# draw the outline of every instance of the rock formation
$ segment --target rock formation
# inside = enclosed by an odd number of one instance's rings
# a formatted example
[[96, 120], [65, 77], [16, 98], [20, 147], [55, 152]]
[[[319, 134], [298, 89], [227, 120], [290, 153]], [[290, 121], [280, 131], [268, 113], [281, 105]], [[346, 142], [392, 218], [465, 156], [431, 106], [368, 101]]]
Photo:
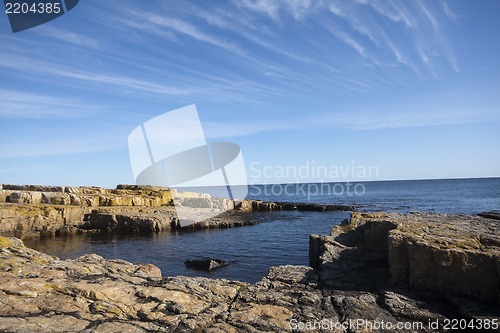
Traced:
[[203, 259], [193, 259], [187, 260], [184, 262], [185, 266], [192, 269], [199, 270], [209, 271], [229, 265], [229, 263], [230, 262], [215, 258], [207, 258]]
[[490, 331], [499, 331], [500, 311], [498, 306], [499, 232], [497, 220], [469, 216], [426, 214], [353, 213], [350, 220], [333, 229], [330, 236], [311, 235], [310, 248], [311, 266], [287, 266], [271, 267], [267, 276], [255, 284], [217, 279], [178, 277], [162, 277], [159, 269], [152, 265], [139, 265], [120, 260], [107, 260], [91, 253], [74, 260], [60, 260], [25, 247], [19, 239], [0, 236], [0, 331], [17, 332], [288, 332], [296, 331], [331, 332], [441, 332], [450, 318], [464, 320], [475, 325], [489, 321]]
[[[0, 235], [22, 238], [66, 234], [91, 230], [114, 232], [157, 232], [181, 227], [177, 218], [173, 200], [175, 198], [175, 203], [182, 206], [185, 214], [200, 215], [200, 209], [227, 211], [245, 212], [287, 210], [291, 209], [324, 211], [329, 210], [351, 210], [349, 206], [279, 203], [254, 200], [242, 200], [238, 201], [222, 198], [214, 198], [207, 194], [188, 192], [179, 192], [170, 188], [138, 185], [119, 185], [112, 190], [95, 187], [42, 186], [32, 185], [4, 185], [0, 186]], [[255, 220], [240, 216], [231, 219], [215, 218], [187, 226], [192, 229], [219, 228], [255, 224]]]
[[405, 215], [397, 213], [369, 213], [352, 212], [350, 220], [333, 228], [330, 236], [310, 235], [310, 265], [319, 270], [321, 284], [326, 287], [343, 289], [361, 286], [378, 289], [390, 285], [398, 285], [414, 291], [460, 297], [497, 304], [500, 300], [500, 225], [498, 220], [475, 216], [414, 213]]

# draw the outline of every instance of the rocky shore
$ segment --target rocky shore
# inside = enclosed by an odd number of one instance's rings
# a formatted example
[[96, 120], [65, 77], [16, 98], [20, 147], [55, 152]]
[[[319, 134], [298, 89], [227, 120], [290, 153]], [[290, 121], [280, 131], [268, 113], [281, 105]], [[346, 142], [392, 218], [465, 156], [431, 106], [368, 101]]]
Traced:
[[207, 194], [188, 192], [179, 192], [174, 189], [162, 187], [131, 185], [118, 185], [116, 189], [107, 189], [95, 187], [44, 186], [32, 185], [5, 185], [0, 185], [0, 235], [21, 238], [60, 235], [90, 231], [125, 232], [157, 232], [181, 228], [177, 218], [174, 203], [182, 206], [184, 212], [194, 215], [199, 214], [201, 210], [218, 210], [231, 218], [218, 217], [187, 226], [194, 229], [219, 228], [254, 224], [256, 221], [241, 213], [274, 211], [295, 209], [307, 211], [352, 210], [352, 206], [334, 205], [323, 205], [306, 203], [298, 204], [244, 200], [237, 201], [230, 199], [214, 198]]
[[452, 318], [479, 331], [497, 331], [500, 319], [500, 229], [498, 220], [483, 217], [418, 213], [405, 215], [393, 213], [366, 214], [353, 212], [349, 221], [333, 228], [330, 236], [310, 235], [310, 266], [287, 266], [271, 267], [267, 276], [255, 284], [216, 279], [181, 277], [162, 277], [160, 270], [152, 265], [136, 265], [120, 260], [106, 260], [92, 253], [74, 260], [60, 260], [28, 248], [18, 238], [0, 237], [0, 331], [7, 332], [290, 332], [441, 332], [452, 327]]

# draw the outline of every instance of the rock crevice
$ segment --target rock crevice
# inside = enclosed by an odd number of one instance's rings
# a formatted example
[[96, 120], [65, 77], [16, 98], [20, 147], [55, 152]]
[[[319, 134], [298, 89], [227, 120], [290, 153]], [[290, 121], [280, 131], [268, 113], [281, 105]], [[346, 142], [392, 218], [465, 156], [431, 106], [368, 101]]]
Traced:
[[[470, 267], [488, 272], [489, 262], [476, 260], [475, 255], [489, 253], [493, 256], [496, 250], [476, 242], [473, 236], [493, 226], [491, 221], [469, 217], [422, 214], [367, 214], [353, 213], [350, 222], [334, 228], [330, 236], [311, 236], [311, 263], [315, 268], [303, 266], [285, 266], [271, 267], [267, 276], [255, 284], [219, 279], [179, 277], [163, 277], [156, 266], [134, 264], [121, 260], [107, 260], [95, 254], [89, 254], [73, 260], [61, 260], [25, 247], [20, 239], [0, 237], [0, 330], [20, 332], [117, 332], [294, 332], [306, 329], [317, 332], [343, 331], [337, 327], [348, 327], [344, 331], [384, 331], [370, 328], [375, 322], [421, 324], [413, 332], [443, 332], [442, 322], [445, 318], [472, 319], [499, 319], [500, 311], [494, 297], [485, 297], [485, 291], [472, 288], [472, 292], [463, 289], [463, 284], [454, 282], [447, 269], [458, 275], [454, 265], [468, 263], [456, 279], [471, 278], [468, 272]], [[413, 246], [410, 241], [418, 242], [432, 251], [432, 260], [422, 260], [411, 255], [411, 248], [396, 259], [391, 251], [400, 251], [399, 246]], [[451, 288], [441, 285], [438, 273], [450, 280]], [[440, 321], [442, 326], [432, 329], [427, 326], [430, 321]], [[457, 254], [470, 256], [468, 261], [455, 259]], [[492, 288], [491, 285], [476, 282], [482, 288]], [[496, 234], [490, 232], [489, 237], [496, 240]], [[451, 256], [442, 256], [447, 251], [452, 251]], [[465, 239], [474, 240], [464, 244]]]

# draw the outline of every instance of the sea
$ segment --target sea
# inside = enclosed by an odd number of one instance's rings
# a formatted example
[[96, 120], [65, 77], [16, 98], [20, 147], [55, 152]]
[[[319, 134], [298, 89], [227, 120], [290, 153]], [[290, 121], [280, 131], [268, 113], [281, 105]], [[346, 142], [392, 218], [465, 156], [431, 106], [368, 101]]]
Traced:
[[[150, 235], [110, 235], [94, 234], [26, 240], [27, 245], [40, 251], [66, 259], [73, 259], [88, 253], [95, 253], [109, 259], [122, 259], [139, 264], [152, 263], [160, 268], [164, 276], [180, 275], [230, 279], [255, 283], [267, 274], [269, 267], [279, 265], [308, 265], [308, 240], [310, 234], [329, 234], [331, 228], [350, 216], [348, 211], [307, 212], [295, 211], [253, 212], [252, 219], [259, 223], [254, 225], [216, 230], [162, 232]], [[333, 204], [355, 206], [356, 210], [368, 212], [381, 211], [408, 213], [414, 211], [457, 214], [473, 214], [500, 209], [500, 178], [482, 178], [478, 179], [459, 179], [356, 182], [252, 185], [248, 187], [248, 199], [282, 202]], [[206, 257], [217, 258], [228, 261], [229, 265], [210, 272], [197, 271], [185, 267], [184, 260], [199, 259]], [[224, 193], [224, 188], [201, 189], [216, 196]]]

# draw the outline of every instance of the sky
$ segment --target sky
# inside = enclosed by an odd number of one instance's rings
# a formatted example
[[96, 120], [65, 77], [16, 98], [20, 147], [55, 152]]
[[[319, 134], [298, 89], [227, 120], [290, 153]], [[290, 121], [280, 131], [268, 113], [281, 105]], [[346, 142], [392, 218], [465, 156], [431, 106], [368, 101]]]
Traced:
[[6, 13], [0, 13], [0, 183], [114, 187], [118, 184], [134, 182], [127, 145], [128, 135], [138, 126], [154, 117], [188, 105], [196, 104], [207, 142], [228, 141], [239, 145], [245, 162], [248, 181], [254, 183], [494, 177], [500, 177], [500, 19], [500, 2], [495, 0], [473, 1], [360, 0], [356, 1], [271, 0], [195, 1], [84, 0], [68, 13], [52, 21], [22, 32], [12, 33]]

